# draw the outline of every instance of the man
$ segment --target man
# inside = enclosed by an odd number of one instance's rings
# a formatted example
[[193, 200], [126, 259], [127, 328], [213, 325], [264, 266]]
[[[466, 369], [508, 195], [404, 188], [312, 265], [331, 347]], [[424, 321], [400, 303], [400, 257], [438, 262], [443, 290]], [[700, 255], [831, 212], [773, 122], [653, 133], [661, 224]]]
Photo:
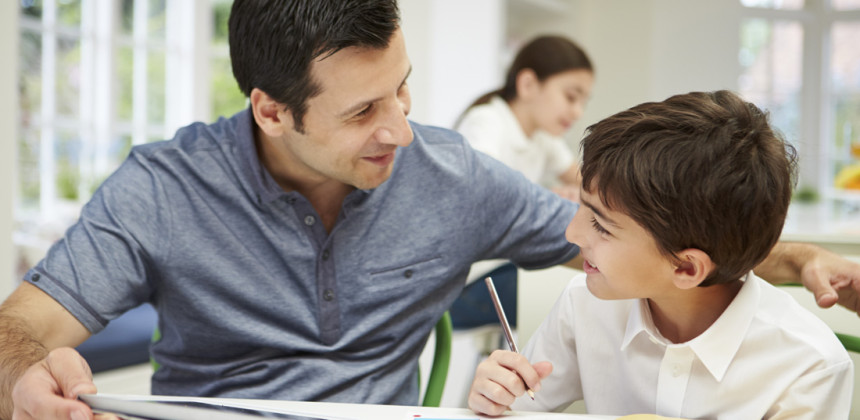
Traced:
[[[138, 146], [83, 210], [80, 220], [34, 269], [0, 310], [0, 416], [22, 418], [91, 418], [92, 413], [73, 397], [95, 391], [85, 361], [71, 349], [121, 313], [147, 300], [157, 307], [162, 338], [151, 350], [161, 367], [153, 376], [153, 393], [209, 396], [415, 404], [418, 397], [417, 360], [432, 326], [462, 289], [469, 266], [477, 260], [505, 257], [527, 268], [546, 267], [573, 259], [579, 250], [564, 239], [564, 229], [576, 207], [469, 148], [455, 132], [408, 123], [410, 69], [394, 0], [347, 2], [341, 0], [235, 1], [230, 19], [230, 39], [234, 73], [251, 104], [248, 110], [209, 126], [198, 124], [180, 130], [173, 141]], [[832, 273], [860, 272], [860, 267], [808, 245], [781, 246], [779, 250], [796, 265], [780, 263], [781, 254], [769, 258], [771, 278], [798, 279], [801, 270], [820, 268], [822, 275], [806, 277], [832, 305], [836, 294], [826, 284]]]

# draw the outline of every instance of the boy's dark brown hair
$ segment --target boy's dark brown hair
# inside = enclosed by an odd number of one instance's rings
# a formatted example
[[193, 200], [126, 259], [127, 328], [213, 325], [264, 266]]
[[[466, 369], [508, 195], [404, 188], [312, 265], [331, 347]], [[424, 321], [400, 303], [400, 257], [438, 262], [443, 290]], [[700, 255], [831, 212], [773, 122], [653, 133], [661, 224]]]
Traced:
[[796, 167], [796, 151], [769, 125], [767, 113], [729, 91], [697, 92], [673, 96], [662, 102], [644, 103], [605, 119], [589, 127], [582, 142], [582, 188], [598, 195], [606, 207], [626, 214], [650, 232], [662, 253], [671, 259], [677, 260], [676, 253], [687, 248], [700, 249], [709, 255], [717, 267], [699, 286], [725, 283], [739, 279], [765, 258], [780, 236], [792, 192]]

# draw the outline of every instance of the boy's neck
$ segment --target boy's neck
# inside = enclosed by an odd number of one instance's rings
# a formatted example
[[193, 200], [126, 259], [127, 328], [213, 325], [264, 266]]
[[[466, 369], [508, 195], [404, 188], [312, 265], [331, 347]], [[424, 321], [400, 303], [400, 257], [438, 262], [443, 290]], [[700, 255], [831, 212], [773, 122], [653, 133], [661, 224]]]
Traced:
[[673, 343], [683, 343], [692, 340], [708, 329], [723, 313], [737, 294], [744, 283], [739, 280], [730, 283], [684, 290], [679, 289], [677, 294], [667, 297], [649, 298], [648, 302], [652, 318], [655, 326], [662, 336]]

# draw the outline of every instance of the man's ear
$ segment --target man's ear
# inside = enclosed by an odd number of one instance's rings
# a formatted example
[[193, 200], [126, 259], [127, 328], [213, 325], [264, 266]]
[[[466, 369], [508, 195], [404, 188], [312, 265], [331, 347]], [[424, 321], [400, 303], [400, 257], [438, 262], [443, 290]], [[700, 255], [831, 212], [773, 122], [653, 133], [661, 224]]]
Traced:
[[681, 251], [676, 255], [681, 262], [674, 270], [674, 284], [681, 289], [690, 289], [697, 286], [707, 278], [710, 273], [714, 270], [715, 266], [708, 254], [701, 250], [693, 248], [689, 248]]
[[260, 89], [254, 88], [251, 92], [249, 99], [256, 124], [266, 135], [273, 137], [278, 137], [284, 134], [285, 131], [293, 129], [293, 121], [291, 112]]
[[536, 74], [532, 69], [527, 68], [520, 71], [519, 72], [516, 77], [516, 83], [517, 97], [520, 98], [527, 99], [539, 90], [540, 82]]

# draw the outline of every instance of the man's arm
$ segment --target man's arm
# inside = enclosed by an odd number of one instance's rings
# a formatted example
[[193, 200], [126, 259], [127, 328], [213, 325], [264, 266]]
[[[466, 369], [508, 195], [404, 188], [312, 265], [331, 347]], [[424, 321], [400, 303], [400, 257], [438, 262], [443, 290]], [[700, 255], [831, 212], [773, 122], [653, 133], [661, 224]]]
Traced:
[[756, 274], [774, 284], [787, 283], [801, 283], [808, 289], [814, 293], [817, 304], [821, 307], [826, 308], [838, 303], [855, 312], [860, 316], [860, 265], [816, 245], [801, 243], [779, 242], [764, 261], [755, 268]]
[[12, 419], [13, 409], [20, 418], [51, 418], [55, 416], [69, 419], [71, 411], [84, 410], [87, 414], [83, 418], [92, 418], [89, 408], [84, 404], [73, 399], [80, 393], [95, 392], [90, 370], [81, 356], [69, 348], [50, 351], [65, 346], [77, 346], [91, 334], [80, 322], [55, 300], [30, 283], [22, 283], [0, 307], [0, 365], [0, 419]]

